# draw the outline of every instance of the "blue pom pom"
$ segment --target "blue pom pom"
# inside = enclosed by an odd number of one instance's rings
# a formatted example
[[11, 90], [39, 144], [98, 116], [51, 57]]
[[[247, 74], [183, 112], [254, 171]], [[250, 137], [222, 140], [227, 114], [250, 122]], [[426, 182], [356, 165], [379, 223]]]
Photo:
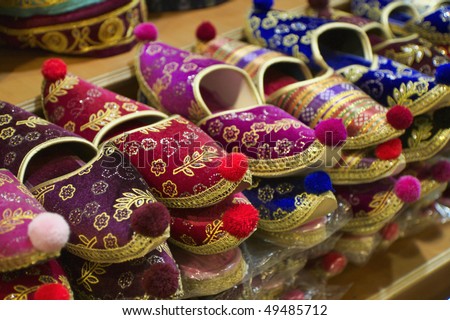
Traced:
[[331, 180], [329, 176], [326, 172], [321, 171], [317, 171], [310, 174], [305, 177], [304, 182], [305, 191], [308, 193], [318, 195], [328, 191], [334, 191]]
[[273, 4], [273, 0], [254, 0], [253, 2], [255, 9], [257, 9], [263, 11], [268, 11], [272, 8]]
[[448, 85], [450, 85], [450, 63], [446, 63], [437, 67], [435, 75], [435, 79], [436, 83]]

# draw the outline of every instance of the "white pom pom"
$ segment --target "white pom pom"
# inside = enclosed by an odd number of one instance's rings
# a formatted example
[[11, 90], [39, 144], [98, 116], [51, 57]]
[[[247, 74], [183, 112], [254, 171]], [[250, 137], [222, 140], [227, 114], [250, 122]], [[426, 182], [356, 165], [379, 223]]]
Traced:
[[69, 226], [62, 216], [54, 213], [41, 213], [35, 217], [28, 227], [28, 235], [33, 246], [38, 250], [47, 253], [56, 252], [62, 249], [68, 241], [70, 230]]

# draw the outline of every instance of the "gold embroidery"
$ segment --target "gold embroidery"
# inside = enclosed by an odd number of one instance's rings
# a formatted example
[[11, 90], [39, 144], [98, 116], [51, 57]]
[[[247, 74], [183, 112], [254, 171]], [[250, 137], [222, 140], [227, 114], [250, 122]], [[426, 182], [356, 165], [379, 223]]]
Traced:
[[7, 175], [2, 173], [0, 173], [0, 186], [2, 186], [6, 183], [12, 183], [15, 181]]
[[153, 160], [152, 162], [150, 171], [156, 176], [160, 176], [160, 175], [165, 173], [166, 171], [167, 164], [161, 159], [156, 159], [158, 160]]
[[58, 97], [63, 96], [67, 94], [67, 90], [73, 89], [74, 86], [78, 85], [79, 81], [78, 77], [71, 75], [66, 75], [66, 77], [50, 84], [47, 95], [44, 99], [44, 103], [49, 103], [47, 102], [56, 103], [58, 102]]
[[48, 185], [50, 186], [45, 186], [32, 191], [33, 196], [44, 206], [45, 200], [45, 194], [55, 189], [55, 185]]
[[410, 81], [406, 84], [402, 83], [399, 88], [394, 88], [392, 96], [388, 96], [387, 99], [388, 105], [391, 107], [395, 105], [400, 105], [407, 106], [413, 104], [414, 100], [411, 99], [412, 96], [416, 95], [420, 96], [428, 91], [429, 83], [423, 79], [419, 79], [419, 81], [415, 82]]
[[145, 204], [156, 202], [153, 196], [148, 189], [144, 191], [136, 188], [132, 188], [132, 192], [123, 192], [123, 197], [115, 200], [116, 204], [112, 207], [116, 208], [115, 215], [114, 213], [113, 217], [118, 222], [129, 219], [132, 212], [131, 208], [132, 206], [139, 207]]
[[4, 128], [0, 133], [0, 138], [3, 140], [5, 140], [13, 136], [16, 130], [14, 128], [10, 127], [6, 128]]
[[172, 198], [176, 196], [178, 193], [177, 189], [177, 185], [170, 180], [168, 180], [162, 184], [163, 189], [163, 193], [164, 193], [170, 197]]
[[23, 224], [27, 220], [32, 220], [36, 215], [30, 210], [23, 211], [22, 208], [18, 208], [13, 211], [9, 207], [3, 211], [3, 213], [0, 222], [0, 235], [11, 231], [15, 229], [19, 225]]
[[95, 217], [93, 225], [98, 231], [100, 231], [108, 226], [110, 218], [105, 211]]
[[52, 5], [62, 4], [69, 1], [70, 0], [2, 0], [0, 4], [0, 7], [4, 7], [5, 8], [10, 7], [14, 7], [22, 9], [36, 8], [43, 7], [54, 6]]
[[222, 135], [225, 141], [229, 143], [236, 141], [240, 132], [240, 130], [234, 125], [226, 127], [225, 127], [223, 131], [223, 135]]
[[111, 265], [111, 264], [91, 262], [92, 261], [86, 261], [83, 265], [81, 269], [81, 275], [76, 281], [78, 285], [82, 285], [84, 288], [90, 292], [92, 292], [92, 286], [99, 283], [98, 275], [102, 275], [107, 272], [105, 268]]
[[211, 223], [207, 225], [205, 229], [206, 237], [203, 241], [202, 243], [205, 244], [213, 243], [214, 242], [221, 238], [221, 236], [225, 233], [223, 229], [222, 230], [223, 224], [224, 223], [220, 220], [216, 219]]
[[81, 132], [89, 128], [94, 131], [98, 131], [104, 126], [112, 121], [121, 117], [121, 113], [119, 109], [121, 107], [117, 103], [109, 102], [104, 105], [105, 111], [101, 110], [98, 111], [97, 114], [91, 114], [89, 118], [89, 122], [81, 126], [80, 130]]
[[125, 26], [121, 19], [120, 19], [116, 17], [112, 17], [104, 21], [101, 25], [98, 32], [98, 37], [101, 42], [106, 43], [113, 43], [119, 41], [124, 34], [125, 30]]
[[177, 175], [178, 173], [183, 172], [187, 176], [193, 176], [195, 175], [193, 170], [196, 169], [204, 168], [206, 162], [210, 162], [217, 157], [217, 151], [213, 148], [208, 147], [206, 146], [202, 146], [202, 152], [195, 151], [192, 155], [187, 155], [183, 161], [183, 165], [173, 170], [173, 175]]
[[419, 143], [416, 147], [412, 148], [405, 148], [402, 152], [405, 158], [407, 163], [426, 160], [434, 156], [445, 147], [450, 140], [450, 129], [446, 129], [444, 130], [440, 130], [434, 135], [432, 139]]
[[197, 122], [201, 121], [204, 118], [208, 115], [205, 110], [198, 105], [195, 101], [191, 101], [191, 105], [188, 109], [189, 119], [192, 119], [192, 121]]
[[0, 115], [0, 126], [2, 126], [8, 124], [9, 124], [12, 119], [12, 116], [8, 114], [2, 114], [4, 115]]
[[72, 121], [68, 121], [64, 126], [64, 129], [71, 132], [75, 132], [76, 128], [76, 124]]
[[325, 225], [317, 229], [309, 231], [299, 233], [294, 231], [284, 232], [269, 232], [262, 230], [258, 230], [257, 235], [263, 238], [273, 242], [279, 245], [299, 248], [306, 249], [311, 247], [325, 240], [327, 236], [327, 231]]
[[415, 128], [411, 131], [411, 135], [408, 139], [408, 147], [413, 148], [417, 148], [420, 144], [429, 139], [432, 135], [433, 125], [430, 118], [416, 118], [414, 122], [414, 126]]
[[117, 238], [112, 233], [108, 233], [103, 239], [103, 241], [105, 249], [114, 249], [119, 247], [118, 245]]
[[70, 199], [74, 196], [76, 189], [72, 184], [69, 184], [60, 188], [59, 197], [64, 201], [68, 200], [66, 199]]
[[397, 52], [393, 49], [385, 50], [384, 56], [388, 58], [399, 62], [408, 66], [412, 66], [415, 63], [420, 63], [424, 57], [431, 57], [432, 53], [430, 49], [426, 47], [415, 44], [406, 44], [400, 48], [401, 52]]
[[182, 234], [180, 237], [181, 241], [187, 245], [191, 246], [195, 246], [197, 245], [195, 241], [192, 237], [185, 234]]

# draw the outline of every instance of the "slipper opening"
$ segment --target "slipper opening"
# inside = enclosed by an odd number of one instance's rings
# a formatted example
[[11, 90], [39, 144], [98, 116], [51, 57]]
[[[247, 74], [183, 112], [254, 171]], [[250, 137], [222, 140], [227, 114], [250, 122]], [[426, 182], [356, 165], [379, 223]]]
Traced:
[[318, 37], [318, 47], [321, 54], [327, 64], [332, 68], [336, 70], [355, 64], [359, 65], [370, 66], [371, 62], [366, 59], [363, 43], [360, 38], [360, 34], [351, 29], [340, 29], [337, 28], [326, 30]]
[[86, 145], [71, 141], [69, 142], [61, 142], [55, 145], [50, 146], [37, 152], [28, 162], [24, 176], [25, 185], [29, 188], [36, 186], [42, 183], [62, 176], [78, 169], [91, 160], [96, 154], [95, 150], [90, 148], [86, 148]]
[[233, 109], [238, 110], [250, 106], [258, 105], [259, 101], [257, 97], [256, 90], [249, 79], [245, 77], [243, 73], [231, 68], [215, 68], [202, 77], [199, 83], [200, 94], [207, 108], [213, 113], [231, 110]]
[[275, 63], [268, 67], [264, 73], [263, 79], [264, 85], [264, 92], [266, 96], [270, 96], [273, 93], [291, 84], [306, 80], [309, 78], [304, 73], [299, 64], [288, 62], [282, 62], [278, 63]]

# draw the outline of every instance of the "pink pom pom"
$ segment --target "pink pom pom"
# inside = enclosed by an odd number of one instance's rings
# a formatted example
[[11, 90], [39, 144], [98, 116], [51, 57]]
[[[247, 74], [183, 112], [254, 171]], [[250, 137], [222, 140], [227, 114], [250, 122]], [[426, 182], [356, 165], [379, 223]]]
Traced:
[[197, 27], [196, 34], [197, 39], [203, 42], [207, 42], [215, 38], [216, 36], [216, 30], [214, 26], [211, 22], [207, 21], [202, 23]]
[[255, 231], [259, 218], [258, 210], [249, 204], [239, 204], [234, 206], [225, 213], [222, 217], [223, 225], [223, 229], [232, 235], [239, 239], [243, 239], [247, 237]]
[[394, 106], [387, 112], [386, 117], [389, 124], [393, 127], [398, 130], [403, 130], [408, 128], [412, 125], [413, 121], [413, 116], [410, 110], [406, 107], [398, 105], [397, 105], [395, 106]]
[[395, 183], [394, 191], [398, 198], [400, 198], [403, 202], [410, 203], [417, 201], [420, 197], [421, 191], [421, 186], [420, 181], [416, 178], [412, 176], [403, 176]]
[[315, 134], [317, 139], [323, 144], [329, 146], [336, 146], [342, 144], [347, 138], [347, 132], [342, 120], [343, 119], [328, 119], [320, 122], [318, 124], [315, 128]]
[[136, 26], [134, 30], [134, 34], [139, 41], [156, 41], [158, 36], [158, 30], [156, 26], [152, 23], [146, 22], [140, 24]]
[[62, 216], [54, 213], [43, 213], [36, 216], [28, 226], [28, 235], [33, 246], [38, 250], [47, 253], [57, 252], [64, 247], [68, 240], [70, 232], [69, 226]]
[[44, 77], [47, 81], [55, 81], [61, 79], [62, 79], [66, 76], [67, 72], [67, 66], [63, 60], [58, 58], [50, 58], [52, 59], [47, 59], [43, 64], [41, 68], [41, 72]]
[[444, 183], [450, 181], [450, 161], [444, 160], [442, 160], [433, 165], [431, 169], [431, 173], [433, 177], [433, 179], [439, 182]]
[[156, 298], [162, 298], [160, 299], [168, 298], [175, 293], [178, 289], [179, 285], [178, 281], [179, 275], [179, 271], [175, 267], [168, 264], [162, 263], [155, 263], [146, 270], [143, 275], [142, 284], [147, 293]]
[[169, 212], [165, 206], [162, 203], [156, 202], [154, 203], [149, 203], [145, 204], [138, 208], [134, 210], [131, 219], [131, 226], [134, 231], [148, 237], [156, 237], [162, 235], [169, 225], [170, 221], [170, 216]]

